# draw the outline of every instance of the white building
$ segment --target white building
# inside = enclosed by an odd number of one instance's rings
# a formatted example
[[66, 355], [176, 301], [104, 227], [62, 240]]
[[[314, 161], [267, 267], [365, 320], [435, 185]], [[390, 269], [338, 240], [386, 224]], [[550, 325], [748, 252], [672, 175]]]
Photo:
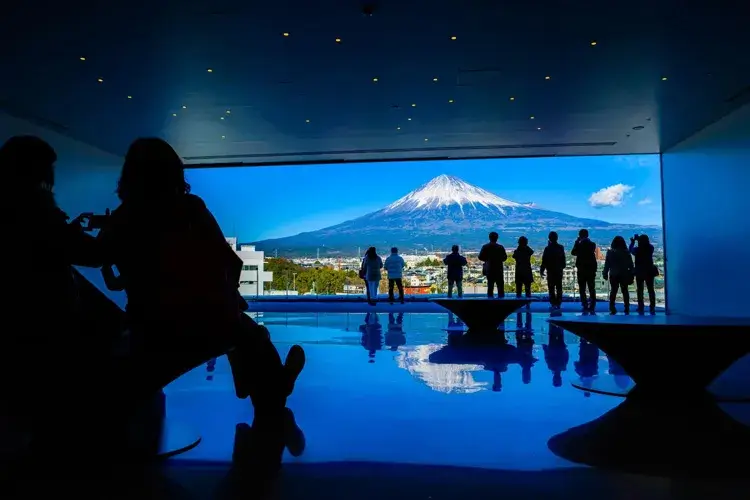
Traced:
[[273, 273], [264, 270], [264, 252], [256, 250], [254, 245], [238, 244], [236, 237], [230, 237], [226, 239], [228, 243], [236, 253], [243, 261], [243, 266], [240, 278], [240, 293], [244, 296], [255, 296], [264, 294], [264, 283], [272, 282], [273, 278]]

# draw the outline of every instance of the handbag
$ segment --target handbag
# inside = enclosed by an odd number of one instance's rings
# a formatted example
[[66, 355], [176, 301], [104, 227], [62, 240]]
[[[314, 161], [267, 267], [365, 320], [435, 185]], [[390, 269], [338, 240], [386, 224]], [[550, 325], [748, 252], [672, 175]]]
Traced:
[[652, 268], [652, 277], [658, 277], [660, 274], [658, 267], [655, 265], [653, 265]]
[[489, 262], [484, 262], [482, 266], [482, 275], [484, 276], [488, 276], [489, 270]]
[[365, 260], [363, 260], [360, 267], [358, 274], [359, 278], [365, 280], [366, 280], [366, 267]]
[[635, 276], [633, 271], [631, 270], [627, 270], [624, 276], [623, 282], [628, 286], [632, 285], [634, 282]]

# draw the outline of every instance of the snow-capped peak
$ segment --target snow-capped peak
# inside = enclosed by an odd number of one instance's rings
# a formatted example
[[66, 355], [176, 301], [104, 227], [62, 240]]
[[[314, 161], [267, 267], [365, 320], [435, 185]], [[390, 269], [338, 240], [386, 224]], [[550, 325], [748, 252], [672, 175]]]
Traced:
[[434, 209], [454, 205], [462, 206], [469, 205], [476, 208], [477, 204], [486, 208], [495, 207], [502, 212], [504, 208], [513, 207], [521, 207], [525, 205], [504, 199], [490, 192], [467, 183], [459, 178], [442, 174], [386, 207], [383, 211], [427, 209]]

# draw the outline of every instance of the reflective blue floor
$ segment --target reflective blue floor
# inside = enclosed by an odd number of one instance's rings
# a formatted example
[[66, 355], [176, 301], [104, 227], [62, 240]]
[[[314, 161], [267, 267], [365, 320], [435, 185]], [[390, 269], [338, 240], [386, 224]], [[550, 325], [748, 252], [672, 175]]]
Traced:
[[[587, 393], [572, 387], [571, 383], [627, 389], [632, 382], [594, 346], [580, 342], [575, 335], [550, 329], [546, 313], [513, 314], [505, 324], [507, 339], [520, 350], [510, 357], [500, 348], [462, 349], [446, 348], [448, 331], [461, 327], [446, 313], [388, 314], [386, 306], [371, 314], [266, 313], [256, 319], [267, 326], [283, 357], [293, 343], [302, 344], [309, 360], [288, 403], [307, 438], [307, 449], [303, 457], [285, 459], [299, 462], [360, 461], [462, 466], [515, 470], [541, 470], [576, 466], [552, 454], [546, 446], [550, 437], [594, 419], [620, 404], [623, 399]], [[204, 438], [200, 445], [179, 459], [228, 462], [231, 458], [236, 423], [252, 421], [251, 403], [236, 399], [227, 359], [222, 357], [185, 375], [167, 388], [168, 415], [194, 427]]]

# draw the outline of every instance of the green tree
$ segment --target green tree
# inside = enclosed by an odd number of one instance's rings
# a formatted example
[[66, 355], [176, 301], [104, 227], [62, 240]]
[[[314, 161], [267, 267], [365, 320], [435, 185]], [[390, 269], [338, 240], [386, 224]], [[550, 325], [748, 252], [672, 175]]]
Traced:
[[416, 266], [419, 267], [439, 267], [443, 265], [442, 261], [436, 258], [429, 258], [429, 257], [424, 260], [417, 263]]
[[269, 289], [282, 290], [289, 290], [293, 289], [295, 278], [295, 274], [299, 275], [303, 272], [304, 268], [288, 259], [280, 258], [270, 258], [265, 261], [265, 270], [273, 272], [273, 280], [265, 286]]

